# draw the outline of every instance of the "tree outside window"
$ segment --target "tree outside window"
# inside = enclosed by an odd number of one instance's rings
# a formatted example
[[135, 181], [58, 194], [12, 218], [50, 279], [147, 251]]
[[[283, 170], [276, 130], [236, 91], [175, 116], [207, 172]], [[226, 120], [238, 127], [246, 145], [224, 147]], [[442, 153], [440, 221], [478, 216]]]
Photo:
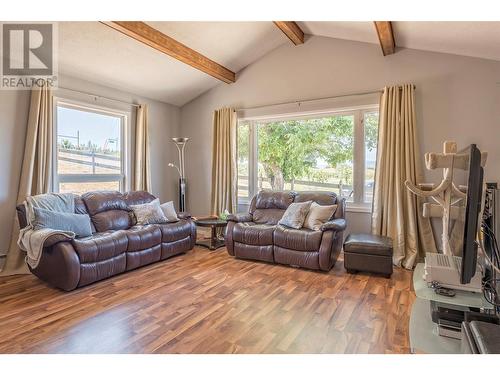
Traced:
[[[238, 130], [238, 182], [240, 199], [249, 199], [251, 194], [261, 189], [285, 190], [287, 189], [299, 191], [310, 190], [321, 190], [334, 191], [354, 203], [355, 188], [365, 190], [359, 194], [363, 203], [371, 201], [376, 152], [378, 125], [378, 112], [374, 110], [359, 110], [336, 115], [326, 116], [317, 118], [291, 119], [280, 121], [241, 121]], [[354, 172], [358, 168], [364, 168], [363, 181], [355, 181], [361, 174]], [[252, 138], [255, 145], [256, 155], [252, 158]], [[354, 131], [357, 125], [361, 131]]]

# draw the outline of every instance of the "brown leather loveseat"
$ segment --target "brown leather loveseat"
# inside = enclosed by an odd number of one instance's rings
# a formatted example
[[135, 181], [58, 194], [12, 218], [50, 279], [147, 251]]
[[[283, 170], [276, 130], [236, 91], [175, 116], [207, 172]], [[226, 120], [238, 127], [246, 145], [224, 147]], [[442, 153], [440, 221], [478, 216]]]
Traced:
[[[56, 235], [45, 243], [38, 267], [29, 270], [35, 275], [51, 285], [67, 291], [155, 262], [183, 253], [193, 248], [195, 244], [196, 228], [189, 215], [179, 214], [180, 221], [174, 223], [139, 226], [134, 225], [135, 219], [128, 205], [149, 203], [156, 198], [147, 192], [137, 191], [123, 194], [115, 191], [97, 191], [86, 193], [80, 196], [75, 196], [75, 213], [90, 215], [91, 221], [95, 231], [92, 236], [69, 240]], [[26, 215], [24, 205], [19, 205], [17, 209], [21, 228], [26, 226]]]
[[[239, 258], [257, 260], [302, 267], [315, 270], [329, 271], [335, 263], [342, 248], [344, 231], [346, 227], [345, 212], [345, 199], [340, 199], [334, 192], [303, 192], [262, 190], [252, 199], [248, 214], [229, 215], [226, 236], [226, 246], [229, 254]], [[289, 228], [278, 224], [288, 206], [294, 202], [305, 202], [314, 201], [320, 205], [338, 205], [332, 218], [322, 226], [320, 231], [314, 231], [306, 228], [296, 229]]]

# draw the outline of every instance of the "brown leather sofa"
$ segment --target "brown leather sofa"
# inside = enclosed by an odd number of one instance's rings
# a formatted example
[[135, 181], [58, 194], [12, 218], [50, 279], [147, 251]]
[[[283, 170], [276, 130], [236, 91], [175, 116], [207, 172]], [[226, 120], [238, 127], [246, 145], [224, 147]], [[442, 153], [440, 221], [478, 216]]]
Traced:
[[[75, 213], [90, 215], [94, 234], [88, 237], [69, 240], [56, 235], [52, 237], [46, 243], [38, 267], [30, 270], [33, 274], [55, 287], [68, 291], [152, 263], [186, 252], [194, 247], [196, 239], [196, 228], [188, 214], [179, 214], [180, 221], [173, 223], [141, 226], [135, 225], [135, 218], [128, 205], [148, 203], [156, 198], [152, 195], [142, 191], [123, 193], [111, 191], [97, 191], [75, 196]], [[25, 206], [20, 204], [17, 208], [21, 228], [27, 226]]]
[[[329, 271], [335, 263], [342, 248], [344, 231], [346, 227], [345, 212], [345, 199], [338, 198], [336, 194], [331, 192], [303, 192], [262, 190], [252, 199], [248, 214], [229, 215], [226, 236], [226, 246], [229, 254], [239, 258], [257, 260], [301, 267], [316, 270]], [[320, 231], [314, 231], [306, 228], [296, 229], [288, 228], [278, 224], [288, 206], [294, 202], [304, 202], [313, 201], [321, 205], [338, 205], [333, 217], [327, 223], [323, 224]]]

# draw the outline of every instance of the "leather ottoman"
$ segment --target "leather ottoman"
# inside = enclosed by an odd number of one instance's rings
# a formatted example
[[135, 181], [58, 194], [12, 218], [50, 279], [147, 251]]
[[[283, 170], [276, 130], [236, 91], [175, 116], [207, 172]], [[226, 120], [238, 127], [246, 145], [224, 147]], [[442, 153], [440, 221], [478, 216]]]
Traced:
[[389, 237], [367, 234], [349, 234], [344, 243], [344, 266], [348, 273], [352, 273], [359, 271], [372, 272], [382, 274], [389, 278], [393, 271], [392, 261], [393, 253], [392, 241]]

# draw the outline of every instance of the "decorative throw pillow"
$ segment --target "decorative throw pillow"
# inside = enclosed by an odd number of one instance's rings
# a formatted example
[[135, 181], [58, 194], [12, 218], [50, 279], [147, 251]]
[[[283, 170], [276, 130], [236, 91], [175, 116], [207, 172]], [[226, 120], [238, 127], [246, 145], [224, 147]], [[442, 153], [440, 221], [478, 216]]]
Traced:
[[305, 219], [312, 203], [312, 201], [308, 201], [306, 202], [296, 203], [292, 203], [286, 210], [282, 217], [279, 221], [278, 224], [297, 229], [300, 229], [303, 225]]
[[137, 205], [130, 205], [130, 209], [131, 208], [136, 218], [136, 224], [138, 225], [157, 224], [166, 223], [167, 219], [164, 214], [160, 206], [159, 199], [156, 199], [151, 202], [143, 204]]
[[160, 205], [160, 207], [168, 222], [175, 222], [179, 221], [179, 219], [175, 210], [174, 204], [173, 201], [169, 201]]
[[315, 202], [313, 202], [310, 207], [310, 209], [305, 219], [303, 227], [317, 231], [320, 230], [322, 224], [328, 221], [333, 215], [337, 209], [337, 205], [332, 205], [324, 206], [320, 205]]
[[78, 214], [59, 212], [52, 211], [42, 208], [34, 207], [34, 219], [32, 223], [34, 230], [47, 229], [52, 229], [56, 230], [74, 232], [77, 237], [84, 237], [92, 235], [91, 223], [89, 215], [83, 214]]

